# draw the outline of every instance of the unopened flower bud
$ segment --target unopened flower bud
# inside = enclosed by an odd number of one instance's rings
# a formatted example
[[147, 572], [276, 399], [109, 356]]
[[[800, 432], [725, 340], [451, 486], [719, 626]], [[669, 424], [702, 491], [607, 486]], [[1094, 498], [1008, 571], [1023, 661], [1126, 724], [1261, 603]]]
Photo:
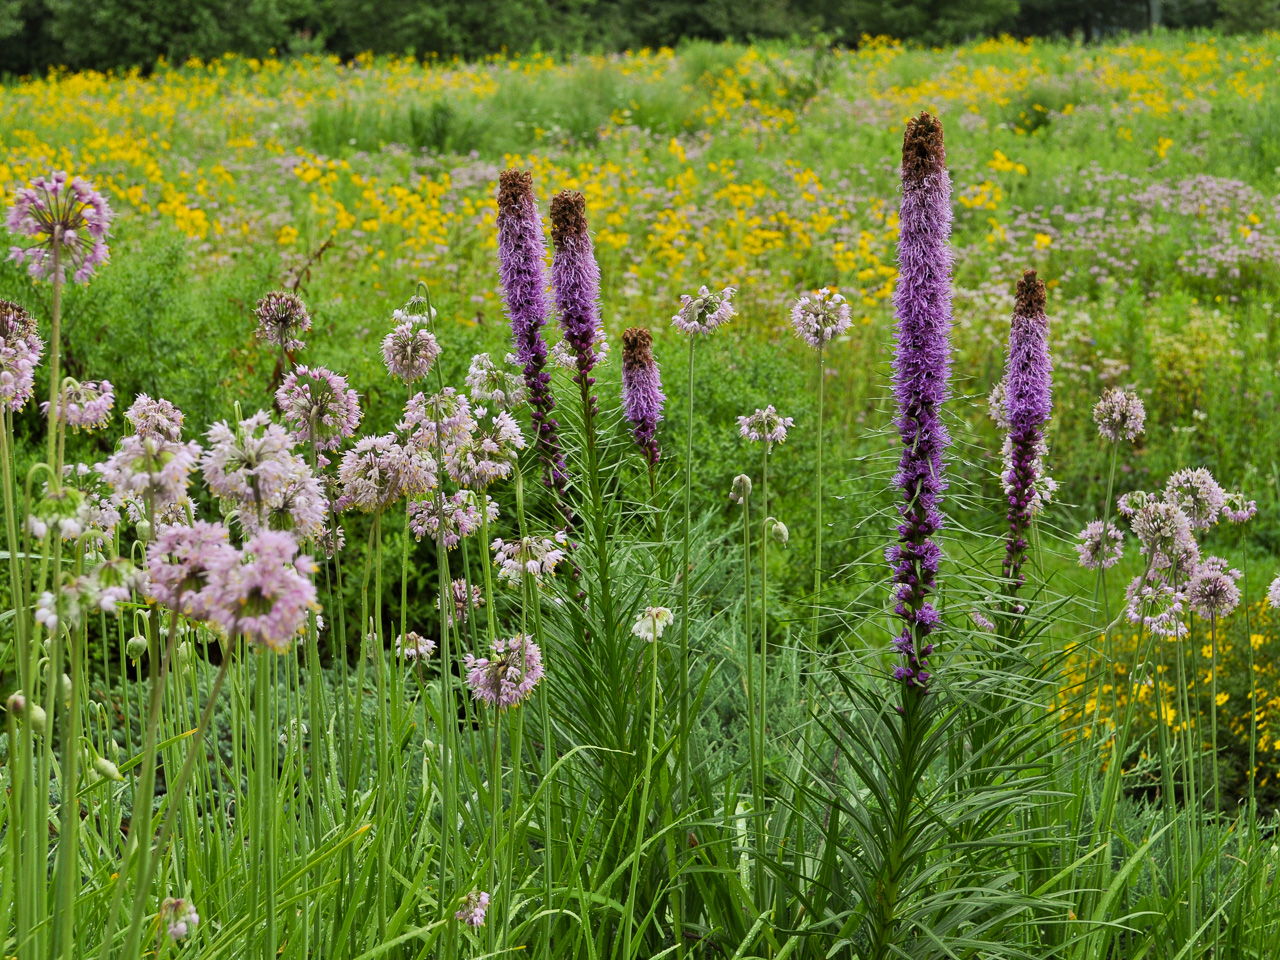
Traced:
[[70, 677], [65, 672], [59, 676], [58, 689], [59, 695], [62, 702], [66, 707], [70, 707], [72, 699], [72, 685]]
[[775, 520], [772, 524], [769, 533], [772, 539], [782, 545], [786, 545], [789, 539], [789, 531], [785, 524], [780, 521]]
[[135, 662], [141, 659], [143, 655], [147, 653], [148, 647], [148, 640], [143, 636], [139, 635], [135, 635], [127, 641], [126, 648], [126, 653], [129, 658]]
[[746, 498], [750, 496], [752, 485], [750, 478], [744, 474], [740, 474], [734, 478], [730, 495], [730, 500], [735, 503], [742, 504]]
[[178, 672], [186, 671], [192, 665], [194, 658], [194, 651], [190, 641], [183, 641], [177, 647], [175, 651], [175, 667]]
[[104, 778], [116, 782], [122, 782], [124, 778], [115, 764], [109, 760], [99, 756], [93, 762], [92, 767], [94, 771]]
[[19, 718], [23, 716], [26, 708], [26, 699], [21, 691], [17, 691], [8, 698], [6, 706], [9, 713]]
[[151, 540], [151, 523], [145, 519], [141, 519], [136, 525], [136, 534], [138, 539], [143, 542], [147, 542]]

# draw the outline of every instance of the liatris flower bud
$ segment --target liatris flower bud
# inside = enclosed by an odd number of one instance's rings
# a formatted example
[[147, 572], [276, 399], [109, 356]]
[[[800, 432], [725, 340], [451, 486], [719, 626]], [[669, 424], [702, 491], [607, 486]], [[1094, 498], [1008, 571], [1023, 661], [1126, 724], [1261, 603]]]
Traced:
[[[488, 353], [480, 353], [472, 357], [465, 383], [475, 403], [493, 403], [499, 410], [510, 411], [526, 400], [526, 391], [522, 375], [510, 373], [495, 365]], [[514, 356], [508, 353], [506, 362], [514, 362]]]
[[44, 344], [38, 335], [37, 323], [23, 307], [9, 301], [0, 300], [0, 403], [12, 411], [19, 411], [31, 397], [34, 391], [34, 372], [42, 357]]
[[381, 346], [384, 362], [390, 374], [406, 383], [412, 383], [427, 376], [442, 351], [435, 336], [420, 325], [421, 318], [396, 309], [392, 316], [397, 326], [383, 339]]
[[902, 492], [900, 542], [888, 550], [895, 584], [896, 611], [905, 624], [893, 647], [904, 658], [894, 675], [908, 687], [926, 693], [930, 677], [927, 658], [933, 649], [927, 638], [942, 620], [928, 599], [934, 588], [941, 551], [932, 538], [944, 521], [937, 504], [945, 487], [945, 456], [950, 438], [939, 412], [949, 393], [951, 300], [950, 279], [952, 256], [949, 245], [951, 219], [950, 190], [941, 123], [925, 112], [908, 122], [903, 147], [899, 251], [900, 273], [895, 293], [896, 311], [894, 381], [898, 412], [897, 424], [903, 448], [896, 483]]
[[550, 374], [545, 370], [547, 351], [541, 328], [545, 325], [549, 308], [544, 263], [545, 244], [541, 222], [534, 199], [531, 173], [507, 169], [500, 174], [497, 218], [500, 276], [517, 361], [521, 364], [532, 410], [536, 448], [544, 466], [544, 480], [563, 496], [567, 473], [558, 438], [558, 425], [553, 417], [555, 403], [550, 391]]
[[153, 400], [146, 394], [139, 394], [125, 414], [136, 435], [142, 437], [155, 436], [165, 440], [176, 442], [180, 441], [184, 419], [183, 413], [168, 400], [160, 398]]
[[28, 272], [34, 278], [47, 277], [53, 270], [53, 247], [58, 246], [58, 280], [64, 280], [67, 266], [73, 267], [75, 282], [85, 282], [94, 275], [96, 267], [109, 259], [109, 251], [105, 241], [114, 215], [106, 198], [86, 180], [58, 171], [47, 177], [38, 177], [26, 187], [18, 190], [8, 213], [7, 224], [10, 232], [36, 240], [34, 245], [10, 247], [10, 259], [18, 263], [29, 261]]
[[421, 659], [426, 660], [433, 654], [436, 648], [435, 642], [431, 639], [422, 637], [417, 633], [412, 631], [406, 634], [402, 634], [396, 641], [396, 652], [401, 657], [408, 660]]
[[462, 921], [474, 928], [478, 928], [484, 925], [487, 909], [490, 903], [490, 896], [487, 892], [479, 891], [474, 891], [467, 895], [462, 907], [455, 914], [455, 919]]
[[1208, 557], [1198, 564], [1188, 584], [1186, 591], [1189, 603], [1198, 614], [1207, 619], [1223, 618], [1229, 615], [1240, 602], [1241, 593], [1237, 583], [1242, 576], [1239, 570], [1229, 568], [1226, 561], [1217, 557]]
[[750, 477], [744, 474], [740, 474], [734, 478], [731, 488], [730, 497], [731, 502], [742, 504], [746, 498], [750, 496], [752, 488], [752, 483]]
[[1181, 469], [1171, 475], [1165, 486], [1164, 500], [1182, 510], [1193, 530], [1203, 530], [1215, 524], [1226, 503], [1226, 493], [1206, 468]]
[[660, 371], [652, 352], [652, 337], [648, 328], [632, 327], [623, 332], [622, 393], [624, 414], [632, 427], [634, 437], [651, 466], [660, 460], [660, 451], [656, 438], [657, 427], [663, 416], [664, 395], [661, 384]]
[[576, 357], [577, 375], [574, 379], [587, 391], [594, 382], [589, 373], [596, 363], [595, 342], [599, 334], [599, 271], [588, 229], [585, 199], [580, 192], [563, 191], [552, 198], [550, 213], [553, 246], [552, 281], [556, 308], [564, 338]]
[[644, 611], [638, 614], [630, 632], [638, 638], [648, 641], [653, 641], [661, 638], [666, 628], [673, 622], [674, 618], [672, 611], [665, 607], [647, 607]]
[[[78, 382], [70, 380], [63, 386], [57, 407], [58, 417], [74, 430], [94, 430], [106, 426], [110, 419], [110, 412], [114, 404], [113, 385], [107, 380]], [[49, 406], [47, 401], [41, 404], [41, 412], [47, 415]]]
[[1234, 491], [1226, 493], [1222, 512], [1222, 516], [1230, 522], [1237, 524], [1246, 522], [1257, 513], [1257, 505], [1256, 501], [1246, 499], [1242, 492]]
[[691, 335], [708, 335], [733, 317], [736, 311], [731, 301], [736, 292], [736, 288], [727, 285], [719, 294], [712, 294], [704, 284], [696, 297], [681, 295], [681, 308], [677, 314], [672, 317], [672, 325], [682, 332]]
[[1076, 545], [1080, 566], [1089, 570], [1107, 569], [1119, 562], [1123, 555], [1123, 534], [1114, 523], [1093, 520], [1077, 535], [1081, 543]]
[[821, 288], [816, 294], [806, 295], [797, 300], [791, 311], [792, 324], [796, 334], [814, 349], [821, 349], [832, 340], [846, 332], [852, 324], [850, 306], [841, 294], [832, 292], [829, 288]]
[[1045, 313], [1045, 286], [1033, 270], [1027, 270], [1019, 281], [1009, 340], [1007, 372], [1005, 380], [1004, 405], [1009, 427], [1009, 464], [1004, 477], [1009, 504], [1008, 508], [1009, 536], [1004, 563], [1004, 573], [1014, 591], [1023, 582], [1021, 568], [1026, 556], [1027, 532], [1035, 508], [1040, 501], [1036, 485], [1043, 475], [1043, 427], [1051, 412], [1051, 366], [1048, 348], [1048, 320]]
[[255, 314], [258, 321], [257, 334], [260, 339], [288, 350], [300, 350], [306, 345], [297, 337], [310, 329], [312, 321], [304, 303], [296, 294], [278, 291], [269, 293], [257, 302]]
[[474, 697], [502, 710], [519, 705], [529, 697], [544, 674], [540, 649], [536, 643], [520, 633], [507, 640], [498, 637], [491, 645], [492, 658], [477, 659], [470, 654], [465, 655], [464, 663], [468, 672], [466, 680]]
[[785, 442], [787, 430], [795, 424], [793, 418], [779, 416], [771, 403], [764, 410], [757, 408], [753, 414], [748, 416], [739, 416], [737, 420], [740, 428], [740, 435], [751, 442], [764, 442], [770, 447], [775, 443]]
[[161, 905], [159, 913], [159, 922], [167, 924], [167, 933], [171, 940], [175, 941], [186, 937], [193, 933], [199, 922], [199, 917], [194, 907], [189, 901], [179, 898], [166, 898]]
[[344, 439], [354, 435], [362, 416], [357, 392], [350, 388], [345, 378], [323, 367], [299, 366], [288, 374], [276, 394], [276, 401], [286, 423], [290, 426], [294, 440], [300, 443], [312, 443], [317, 451], [338, 449]]
[[1145, 408], [1140, 398], [1134, 393], [1116, 388], [1111, 388], [1106, 391], [1093, 408], [1093, 417], [1100, 435], [1109, 442], [1117, 443], [1123, 440], [1133, 441], [1144, 431], [1145, 417]]

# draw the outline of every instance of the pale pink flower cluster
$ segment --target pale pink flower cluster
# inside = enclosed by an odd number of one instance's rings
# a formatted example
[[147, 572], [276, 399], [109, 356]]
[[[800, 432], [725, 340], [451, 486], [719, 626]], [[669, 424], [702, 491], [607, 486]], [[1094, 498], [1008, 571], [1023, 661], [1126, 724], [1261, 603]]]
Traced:
[[491, 643], [491, 656], [478, 659], [468, 653], [464, 658], [464, 664], [468, 672], [466, 680], [474, 698], [502, 710], [517, 706], [529, 697], [544, 674], [541, 652], [537, 644], [522, 634], [517, 634], [509, 639], [497, 638]]
[[[526, 442], [515, 419], [505, 411], [500, 411], [492, 419], [490, 425], [448, 445], [445, 451], [445, 468], [452, 479], [461, 486], [482, 491], [494, 482], [510, 475], [520, 450], [525, 448]], [[483, 410], [477, 410], [477, 415], [483, 417]]]
[[[409, 523], [415, 538], [419, 540], [428, 535], [434, 540], [438, 537], [440, 528], [440, 508], [443, 512], [444, 526], [444, 540], [446, 549], [454, 549], [462, 539], [471, 535], [481, 528], [481, 522], [477, 494], [468, 489], [463, 489], [437, 503], [435, 496], [411, 502], [409, 506]], [[485, 494], [487, 521], [492, 522], [498, 518], [499, 510], [497, 503]]]
[[1132, 392], [1110, 387], [1094, 405], [1093, 416], [1100, 435], [1109, 442], [1117, 443], [1122, 440], [1133, 441], [1144, 431], [1145, 419], [1145, 408], [1140, 398]]
[[1118, 563], [1123, 555], [1123, 532], [1113, 523], [1094, 519], [1078, 535], [1080, 543], [1076, 545], [1080, 566], [1091, 570], [1108, 569]]
[[479, 891], [473, 891], [467, 895], [462, 907], [455, 914], [455, 919], [461, 921], [474, 928], [478, 928], [484, 926], [487, 909], [490, 903], [490, 896], [487, 892]]
[[1196, 568], [1187, 586], [1186, 593], [1192, 609], [1201, 616], [1207, 619], [1227, 617], [1237, 606], [1242, 598], [1238, 583], [1242, 575], [1240, 570], [1230, 568], [1224, 559], [1212, 556], [1204, 559]]
[[201, 446], [193, 441], [186, 443], [168, 438], [158, 432], [148, 433], [138, 432], [122, 438], [116, 451], [104, 462], [97, 464], [96, 468], [106, 482], [121, 496], [132, 495], [144, 501], [150, 501], [156, 510], [183, 499], [190, 483], [190, 473], [196, 466], [201, 454]]
[[277, 291], [269, 293], [257, 302], [255, 314], [258, 321], [257, 334], [260, 339], [288, 350], [299, 350], [306, 345], [297, 337], [311, 328], [312, 319], [303, 301], [294, 293]]
[[29, 274], [34, 278], [48, 277], [54, 270], [54, 247], [58, 247], [57, 260], [58, 281], [64, 280], [67, 266], [74, 267], [74, 282], [87, 282], [94, 274], [97, 266], [108, 261], [109, 252], [106, 241], [114, 214], [107, 199], [86, 180], [59, 170], [47, 177], [37, 177], [28, 186], [18, 190], [7, 215], [7, 226], [11, 232], [35, 240], [31, 246], [11, 246], [10, 259], [20, 264], [27, 260]]
[[541, 584], [543, 578], [552, 575], [557, 565], [565, 559], [566, 553], [564, 549], [568, 542], [566, 533], [562, 529], [554, 534], [554, 540], [540, 537], [527, 537], [508, 542], [500, 538], [493, 540], [492, 547], [495, 557], [494, 562], [499, 568], [499, 578], [513, 587], [518, 587], [526, 574], [532, 576], [537, 584]]
[[437, 605], [442, 612], [447, 625], [452, 625], [455, 620], [460, 623], [465, 623], [468, 618], [470, 611], [484, 606], [485, 602], [481, 589], [477, 586], [472, 586], [469, 592], [465, 579], [454, 579], [451, 585], [452, 602], [447, 598], [443, 596], [439, 598]]
[[192, 903], [182, 898], [167, 898], [161, 903], [160, 914], [160, 922], [167, 924], [167, 932], [170, 939], [175, 941], [184, 938], [193, 933], [199, 922], [199, 916]]
[[0, 402], [10, 410], [15, 412], [21, 409], [34, 393], [34, 372], [42, 357], [44, 344], [38, 335], [36, 321], [20, 305], [0, 299]]
[[415, 497], [434, 489], [436, 482], [436, 463], [431, 457], [419, 452], [412, 444], [402, 444], [394, 434], [360, 438], [354, 448], [343, 454], [338, 473], [343, 492], [336, 503], [338, 510], [354, 508], [364, 512], [382, 510], [404, 497]]
[[383, 339], [381, 346], [384, 362], [390, 374], [406, 383], [411, 383], [426, 377], [442, 351], [434, 335], [420, 325], [423, 318], [407, 313], [401, 309], [393, 312], [394, 329]]
[[[479, 353], [472, 357], [465, 382], [473, 400], [478, 404], [491, 403], [500, 410], [510, 411], [526, 400], [526, 390], [523, 375], [511, 373], [495, 365], [488, 353]], [[515, 359], [509, 354], [507, 362]]]
[[345, 378], [323, 367], [309, 367], [301, 365], [288, 374], [275, 395], [285, 423], [289, 425], [295, 440], [300, 443], [312, 443], [316, 450], [334, 450], [346, 439], [355, 433], [362, 416], [357, 392], [349, 387]]
[[763, 409], [757, 408], [752, 415], [737, 417], [742, 437], [752, 442], [780, 443], [785, 441], [788, 429], [794, 425], [793, 417], [780, 417], [772, 404]]
[[420, 393], [411, 398], [406, 406], [405, 419], [397, 425], [397, 429], [408, 435], [411, 444], [422, 451], [432, 454], [455, 443], [465, 440], [477, 427], [468, 398], [451, 387], [446, 387], [440, 392], [427, 397]]
[[[106, 426], [110, 419], [110, 413], [114, 403], [113, 385], [107, 380], [78, 382], [68, 379], [59, 395], [56, 417], [74, 430], [94, 430]], [[46, 401], [41, 404], [41, 412], [47, 415], [50, 404]]]
[[412, 631], [402, 635], [396, 641], [396, 654], [406, 660], [428, 659], [436, 649], [436, 645], [433, 640], [423, 637], [416, 632]]
[[137, 395], [134, 402], [125, 413], [125, 417], [133, 428], [135, 434], [141, 437], [158, 437], [164, 440], [178, 442], [181, 438], [184, 415], [174, 404], [163, 398], [152, 399], [146, 393]]
[[737, 291], [733, 286], [727, 286], [719, 294], [713, 293], [705, 285], [700, 288], [696, 297], [685, 294], [681, 296], [681, 308], [672, 318], [672, 325], [682, 332], [691, 335], [707, 335], [731, 319], [736, 313], [731, 299]]
[[848, 331], [852, 323], [851, 309], [845, 297], [824, 287], [815, 293], [800, 297], [792, 307], [791, 316], [793, 327], [797, 335], [813, 348], [820, 349], [832, 340]]

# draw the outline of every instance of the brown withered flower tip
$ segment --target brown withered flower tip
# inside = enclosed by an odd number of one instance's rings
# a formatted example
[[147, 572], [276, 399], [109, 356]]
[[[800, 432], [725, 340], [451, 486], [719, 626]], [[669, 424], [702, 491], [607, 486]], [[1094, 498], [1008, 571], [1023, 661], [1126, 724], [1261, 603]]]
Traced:
[[1027, 269], [1017, 284], [1015, 308], [1015, 313], [1020, 316], [1033, 316], [1044, 312], [1046, 304], [1046, 288], [1044, 282], [1038, 278], [1037, 272], [1032, 269]]
[[500, 211], [520, 206], [527, 198], [532, 200], [533, 194], [532, 176], [530, 172], [513, 169], [501, 171], [499, 177], [498, 206]]
[[945, 165], [945, 147], [942, 122], [925, 111], [908, 121], [903, 143], [902, 164], [903, 179], [919, 180], [942, 171]]
[[550, 212], [552, 239], [554, 244], [559, 245], [568, 237], [584, 235], [587, 231], [587, 221], [585, 207], [585, 199], [581, 193], [576, 191], [561, 191], [552, 198]]
[[646, 367], [653, 362], [652, 349], [652, 336], [648, 328], [638, 327], [631, 327], [624, 331], [622, 336], [623, 346], [623, 368], [629, 370], [641, 367]]

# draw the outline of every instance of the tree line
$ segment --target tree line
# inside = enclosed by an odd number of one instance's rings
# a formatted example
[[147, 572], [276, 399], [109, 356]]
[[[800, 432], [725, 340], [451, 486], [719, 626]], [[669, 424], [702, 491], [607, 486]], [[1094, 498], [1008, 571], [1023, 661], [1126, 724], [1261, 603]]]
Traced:
[[503, 50], [566, 53], [675, 45], [684, 38], [716, 41], [821, 37], [837, 43], [854, 44], [863, 34], [886, 35], [936, 46], [1005, 32], [1018, 36], [1075, 36], [1088, 42], [1121, 32], [1153, 27], [1212, 28], [1237, 33], [1280, 28], [1280, 0], [162, 0], [0, 0], [0, 74], [35, 75], [55, 66], [103, 70], [153, 66], [161, 56], [172, 62], [214, 57], [230, 51], [249, 56], [331, 53], [345, 59], [362, 52], [474, 57]]

